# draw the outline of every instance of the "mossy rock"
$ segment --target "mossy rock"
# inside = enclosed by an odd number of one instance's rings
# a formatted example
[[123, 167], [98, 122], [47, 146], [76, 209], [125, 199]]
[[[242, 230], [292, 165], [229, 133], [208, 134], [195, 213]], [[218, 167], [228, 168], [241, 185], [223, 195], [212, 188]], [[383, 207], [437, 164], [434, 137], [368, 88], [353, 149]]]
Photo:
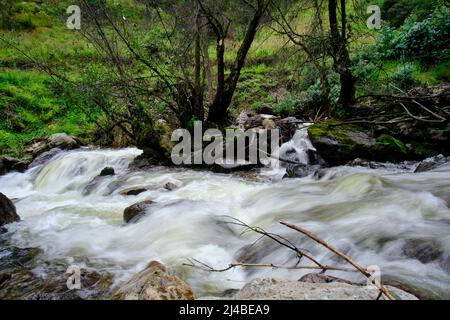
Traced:
[[396, 137], [387, 134], [383, 134], [377, 137], [374, 136], [372, 128], [353, 124], [346, 124], [337, 120], [332, 119], [320, 122], [310, 127], [308, 131], [312, 142], [321, 157], [331, 166], [343, 165], [356, 158], [360, 158], [375, 161], [401, 162], [411, 157], [410, 151], [406, 145]]

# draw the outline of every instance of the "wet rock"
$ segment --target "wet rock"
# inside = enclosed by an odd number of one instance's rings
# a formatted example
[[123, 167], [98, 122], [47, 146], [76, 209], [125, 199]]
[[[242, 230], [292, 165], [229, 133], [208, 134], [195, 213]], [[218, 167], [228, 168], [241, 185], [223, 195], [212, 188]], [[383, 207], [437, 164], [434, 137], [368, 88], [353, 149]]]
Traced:
[[[327, 168], [321, 168], [317, 169], [314, 173], [314, 178], [318, 180], [320, 180], [326, 176], [329, 171], [329, 169]], [[333, 178], [329, 179], [332, 180], [332, 179]]]
[[20, 218], [16, 211], [16, 208], [12, 201], [8, 198], [2, 193], [0, 193], [0, 227], [2, 226], [13, 222], [20, 221]]
[[26, 161], [19, 159], [7, 156], [2, 156], [4, 157], [0, 157], [0, 176], [8, 173], [12, 171], [24, 172], [28, 167], [28, 163]]
[[356, 166], [368, 168], [373, 169], [377, 169], [398, 170], [411, 170], [412, 165], [413, 167], [414, 162], [410, 162], [406, 161], [401, 163], [395, 164], [387, 162], [379, 162], [366, 160], [364, 159], [357, 158], [347, 163], [346, 166], [356, 167]]
[[132, 189], [121, 193], [122, 195], [131, 196], [136, 196], [147, 191], [147, 189], [143, 188], [135, 188], [137, 189]]
[[261, 179], [256, 172], [240, 172], [238, 175], [245, 180], [250, 182], [254, 182], [261, 181]]
[[402, 249], [405, 256], [409, 258], [416, 259], [423, 263], [427, 263], [435, 260], [443, 253], [440, 249], [439, 244], [434, 241], [430, 240], [411, 239], [406, 241], [406, 242]]
[[295, 165], [289, 164], [286, 168], [286, 173], [284, 177], [285, 178], [302, 178], [314, 174], [319, 170], [320, 166], [316, 165], [310, 166], [312, 165], [307, 165], [299, 164]]
[[415, 171], [415, 173], [417, 173], [429, 171], [439, 167], [440, 166], [449, 162], [449, 159], [443, 156], [443, 155], [439, 155], [434, 157], [425, 159], [425, 160], [419, 163]]
[[116, 292], [112, 295], [112, 299], [117, 300], [195, 300], [195, 295], [191, 288], [187, 284], [177, 277], [169, 274], [166, 269], [160, 262], [152, 261], [145, 269], [134, 276]]
[[37, 300], [78, 300], [106, 296], [112, 284], [112, 277], [109, 273], [101, 274], [92, 268], [80, 268], [80, 289], [69, 289], [67, 284], [71, 279], [68, 278], [74, 275], [67, 272], [55, 277], [49, 279], [43, 280], [42, 288], [40, 292], [30, 297], [30, 299]]
[[135, 223], [145, 215], [148, 213], [147, 210], [150, 206], [154, 204], [154, 202], [150, 200], [140, 202], [132, 205], [126, 208], [123, 215], [125, 223]]
[[334, 166], [343, 165], [357, 158], [367, 159], [373, 161], [387, 161], [395, 163], [401, 162], [408, 159], [409, 156], [407, 147], [398, 139], [392, 136], [385, 134], [376, 137], [370, 129], [361, 126], [346, 124], [332, 119], [317, 123], [307, 129], [312, 143], [318, 153], [329, 165]]
[[7, 246], [9, 247], [4, 247], [0, 249], [0, 270], [4, 271], [5, 270], [17, 268], [17, 266], [26, 266], [42, 253], [42, 250], [35, 248], [23, 248], [13, 247]]
[[303, 276], [298, 280], [299, 282], [314, 283], [329, 283], [333, 282], [346, 283], [352, 285], [361, 285], [357, 283], [356, 283], [343, 279], [324, 274], [316, 273], [311, 273]]
[[181, 183], [169, 182], [168, 182], [164, 185], [164, 189], [169, 190], [167, 191], [172, 191], [177, 189], [181, 187]]
[[34, 158], [35, 158], [41, 154], [54, 148], [58, 148], [62, 150], [71, 150], [80, 147], [80, 145], [76, 138], [70, 136], [65, 133], [57, 133], [48, 137], [36, 139], [26, 146], [25, 151], [29, 154]]
[[[268, 278], [266, 279], [256, 279], [245, 285], [233, 298], [236, 300], [375, 300], [378, 296], [379, 290], [365, 286], [353, 285], [335, 281], [327, 283], [313, 283], [273, 279]], [[394, 287], [387, 286], [385, 287], [402, 300], [418, 300], [415, 296]], [[380, 300], [387, 299], [383, 295]]]
[[55, 148], [43, 153], [36, 157], [30, 165], [29, 168], [32, 168], [44, 164], [50, 160], [58, 154], [62, 152], [63, 150], [59, 148]]
[[57, 133], [48, 137], [48, 147], [51, 148], [59, 148], [65, 150], [70, 150], [79, 147], [78, 143], [75, 138], [70, 136], [65, 133]]
[[110, 176], [115, 175], [115, 171], [114, 168], [110, 167], [106, 167], [103, 169], [102, 170], [99, 175], [101, 177], [106, 176]]

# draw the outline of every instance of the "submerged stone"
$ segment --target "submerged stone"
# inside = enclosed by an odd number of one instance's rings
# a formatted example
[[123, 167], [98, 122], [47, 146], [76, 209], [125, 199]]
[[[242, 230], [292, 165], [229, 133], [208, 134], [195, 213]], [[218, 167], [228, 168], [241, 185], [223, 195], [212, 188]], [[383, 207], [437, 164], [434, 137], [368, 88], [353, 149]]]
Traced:
[[434, 241], [428, 240], [415, 239], [411, 239], [406, 241], [405, 245], [403, 247], [403, 252], [407, 257], [421, 261], [423, 263], [427, 263], [436, 260], [442, 253], [441, 248], [440, 250], [439, 244]]
[[154, 202], [150, 200], [145, 201], [141, 202], [131, 205], [124, 210], [123, 218], [124, 218], [125, 223], [132, 223], [136, 222], [149, 212], [147, 212], [147, 210]]

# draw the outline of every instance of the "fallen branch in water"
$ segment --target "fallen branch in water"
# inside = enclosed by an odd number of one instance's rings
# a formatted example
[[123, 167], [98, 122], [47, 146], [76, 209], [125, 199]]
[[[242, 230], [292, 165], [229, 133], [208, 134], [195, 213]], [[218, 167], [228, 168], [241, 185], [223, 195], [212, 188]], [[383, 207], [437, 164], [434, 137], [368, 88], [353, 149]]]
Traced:
[[[237, 225], [245, 228], [242, 234], [249, 231], [252, 231], [261, 235], [269, 238], [281, 245], [297, 253], [298, 260], [298, 264], [303, 257], [304, 257], [311, 261], [320, 268], [324, 266], [321, 264], [304, 250], [297, 247], [291, 242], [287, 239], [279, 235], [267, 232], [263, 229], [259, 227], [252, 227], [238, 219], [228, 216], [227, 217], [233, 221], [224, 221], [224, 223], [229, 224]], [[327, 270], [322, 270], [323, 272]]]
[[302, 228], [295, 225], [290, 224], [286, 222], [280, 221], [280, 225], [281, 224], [287, 227], [303, 234], [309, 238], [317, 242], [322, 245], [335, 254], [350, 264], [361, 273], [370, 280], [372, 284], [373, 284], [387, 297], [391, 300], [396, 300], [395, 296], [380, 283], [375, 280], [371, 279], [372, 275], [364, 268], [356, 262], [320, 238], [308, 231]]
[[214, 268], [198, 260], [194, 259], [190, 260], [189, 258], [190, 263], [184, 263], [181, 265], [197, 268], [205, 271], [212, 272], [225, 272], [238, 267], [253, 267], [272, 268], [276, 269], [297, 270], [305, 269], [314, 270], [340, 271], [347, 272], [356, 272], [355, 270], [338, 266], [330, 266], [326, 265], [318, 266], [289, 266], [273, 264], [264, 264], [242, 263], [237, 263], [229, 264], [228, 267], [221, 269]]

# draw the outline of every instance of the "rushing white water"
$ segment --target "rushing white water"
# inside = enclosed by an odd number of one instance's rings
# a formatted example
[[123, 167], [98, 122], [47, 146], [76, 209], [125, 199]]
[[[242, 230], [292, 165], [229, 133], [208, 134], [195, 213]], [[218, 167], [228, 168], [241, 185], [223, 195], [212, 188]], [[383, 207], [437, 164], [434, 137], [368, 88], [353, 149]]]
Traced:
[[[414, 174], [407, 170], [402, 171], [341, 167], [332, 169], [320, 182], [310, 178], [269, 181], [248, 181], [238, 175], [225, 175], [202, 171], [157, 167], [147, 171], [129, 171], [128, 164], [141, 152], [136, 149], [118, 150], [82, 150], [66, 152], [58, 155], [47, 163], [23, 173], [13, 173], [0, 178], [0, 191], [14, 199], [23, 221], [7, 225], [14, 245], [24, 247], [41, 247], [47, 259], [64, 258], [70, 263], [82, 257], [94, 268], [114, 273], [116, 286], [140, 270], [151, 260], [160, 260], [191, 285], [198, 295], [219, 294], [226, 289], [239, 288], [253, 277], [277, 277], [296, 279], [309, 271], [301, 270], [261, 269], [235, 269], [221, 273], [206, 272], [181, 265], [189, 259], [197, 259], [217, 268], [223, 268], [236, 261], [245, 246], [260, 238], [252, 233], [241, 234], [242, 229], [236, 226], [220, 223], [230, 216], [285, 236], [299, 247], [306, 249], [324, 264], [344, 264], [322, 247], [277, 223], [282, 220], [297, 224], [317, 234], [346, 253], [362, 265], [380, 265], [383, 278], [392, 278], [440, 297], [450, 297], [450, 275], [442, 268], [442, 262], [450, 253], [450, 209], [441, 197], [450, 194], [450, 166], [438, 170]], [[293, 265], [297, 260], [290, 251], [266, 239], [258, 242], [249, 250], [258, 250], [254, 262]], [[402, 247], [407, 239], [435, 240], [443, 254], [438, 260], [426, 263], [405, 256]], [[146, 216], [137, 223], [127, 225], [123, 223], [123, 211], [127, 206], [148, 199], [157, 203]], [[107, 166], [114, 167], [116, 175], [103, 178], [90, 194], [83, 196], [83, 189]], [[136, 196], [126, 196], [121, 193], [134, 188], [145, 188], [149, 190]], [[330, 272], [330, 274], [353, 280], [362, 280], [357, 274]], [[164, 190], [163, 185], [168, 182], [181, 183], [181, 188], [171, 191]]]

